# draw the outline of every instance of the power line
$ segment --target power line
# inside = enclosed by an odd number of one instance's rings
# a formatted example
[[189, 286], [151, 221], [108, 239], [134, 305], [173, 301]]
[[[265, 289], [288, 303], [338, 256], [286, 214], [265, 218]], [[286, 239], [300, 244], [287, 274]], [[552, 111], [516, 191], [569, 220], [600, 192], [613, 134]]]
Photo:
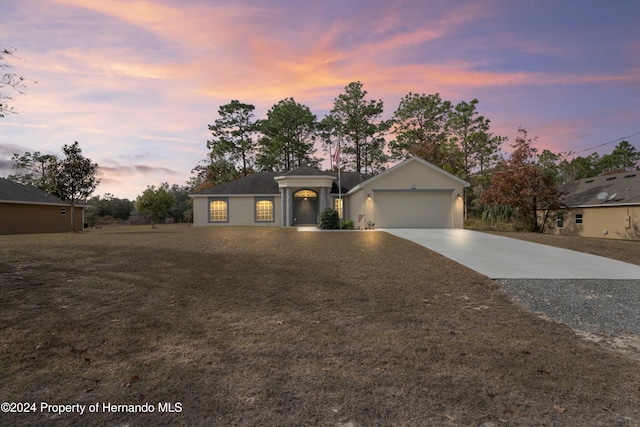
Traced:
[[578, 154], [598, 148], [607, 145], [626, 139], [640, 134], [640, 132], [636, 132], [636, 133], [626, 136], [617, 139], [601, 144], [595, 146], [590, 148], [584, 149], [573, 154]]

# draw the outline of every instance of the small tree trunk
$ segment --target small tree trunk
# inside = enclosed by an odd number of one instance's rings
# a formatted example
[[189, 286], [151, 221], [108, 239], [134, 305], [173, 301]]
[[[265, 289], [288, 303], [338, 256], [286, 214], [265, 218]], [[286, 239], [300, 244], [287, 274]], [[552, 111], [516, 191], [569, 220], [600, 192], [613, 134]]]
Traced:
[[71, 220], [71, 231], [73, 232], [77, 231], [75, 229], [75, 208], [74, 210], [75, 204], [73, 198], [72, 198], [70, 207], [71, 211], [71, 216], [70, 214]]
[[463, 187], [463, 218], [464, 220], [468, 220], [468, 195], [467, 188], [465, 187]]

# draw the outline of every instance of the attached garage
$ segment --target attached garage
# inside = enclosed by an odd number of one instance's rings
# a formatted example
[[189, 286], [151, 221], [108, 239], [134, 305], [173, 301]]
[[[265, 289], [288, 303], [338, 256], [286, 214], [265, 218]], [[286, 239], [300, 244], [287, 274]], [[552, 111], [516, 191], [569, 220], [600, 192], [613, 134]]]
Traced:
[[356, 228], [463, 228], [463, 199], [464, 189], [470, 186], [467, 182], [419, 158], [413, 157], [359, 184], [347, 193], [348, 216], [357, 220]]
[[453, 226], [452, 219], [451, 191], [440, 191], [436, 190], [426, 191], [394, 191], [374, 190], [374, 216], [376, 220], [376, 226], [382, 228], [449, 228]]

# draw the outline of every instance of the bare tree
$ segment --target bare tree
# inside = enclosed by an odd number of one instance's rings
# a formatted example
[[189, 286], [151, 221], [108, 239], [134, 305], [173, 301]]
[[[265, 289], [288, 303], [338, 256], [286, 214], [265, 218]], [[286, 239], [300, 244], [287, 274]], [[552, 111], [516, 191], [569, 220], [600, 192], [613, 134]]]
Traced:
[[[0, 118], [5, 116], [6, 114], [15, 113], [15, 108], [10, 104], [15, 100], [10, 94], [12, 93], [23, 94], [23, 91], [26, 87], [26, 82], [25, 78], [10, 71], [14, 68], [6, 62], [8, 57], [15, 57], [16, 49], [11, 48], [0, 50]], [[9, 95], [7, 95], [5, 90], [9, 89]]]

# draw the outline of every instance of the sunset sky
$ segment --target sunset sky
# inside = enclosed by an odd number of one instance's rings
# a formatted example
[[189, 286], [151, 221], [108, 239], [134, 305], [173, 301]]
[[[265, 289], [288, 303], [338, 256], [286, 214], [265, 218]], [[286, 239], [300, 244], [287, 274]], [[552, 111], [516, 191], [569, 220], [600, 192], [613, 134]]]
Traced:
[[11, 154], [32, 151], [61, 155], [61, 146], [79, 141], [83, 154], [99, 164], [101, 183], [95, 194], [113, 193], [117, 197], [134, 199], [150, 184], [185, 184], [193, 167], [207, 155], [208, 125], [216, 120], [218, 107], [234, 99], [256, 105], [256, 118], [264, 118], [268, 108], [288, 96], [309, 107], [320, 120], [349, 82], [361, 80], [370, 99], [383, 99], [386, 119], [391, 117], [401, 98], [409, 92], [434, 94], [455, 103], [478, 98], [480, 114], [491, 120], [493, 133], [514, 138], [520, 125], [537, 137], [539, 150], [610, 153], [617, 143], [603, 144], [623, 138], [640, 150], [640, 0], [543, 0], [423, 0], [227, 1], [201, 0], [0, 0], [0, 48], [17, 48], [17, 58], [9, 60], [15, 72], [31, 80], [24, 95], [15, 95], [16, 113], [0, 119], [0, 176], [11, 174]]

